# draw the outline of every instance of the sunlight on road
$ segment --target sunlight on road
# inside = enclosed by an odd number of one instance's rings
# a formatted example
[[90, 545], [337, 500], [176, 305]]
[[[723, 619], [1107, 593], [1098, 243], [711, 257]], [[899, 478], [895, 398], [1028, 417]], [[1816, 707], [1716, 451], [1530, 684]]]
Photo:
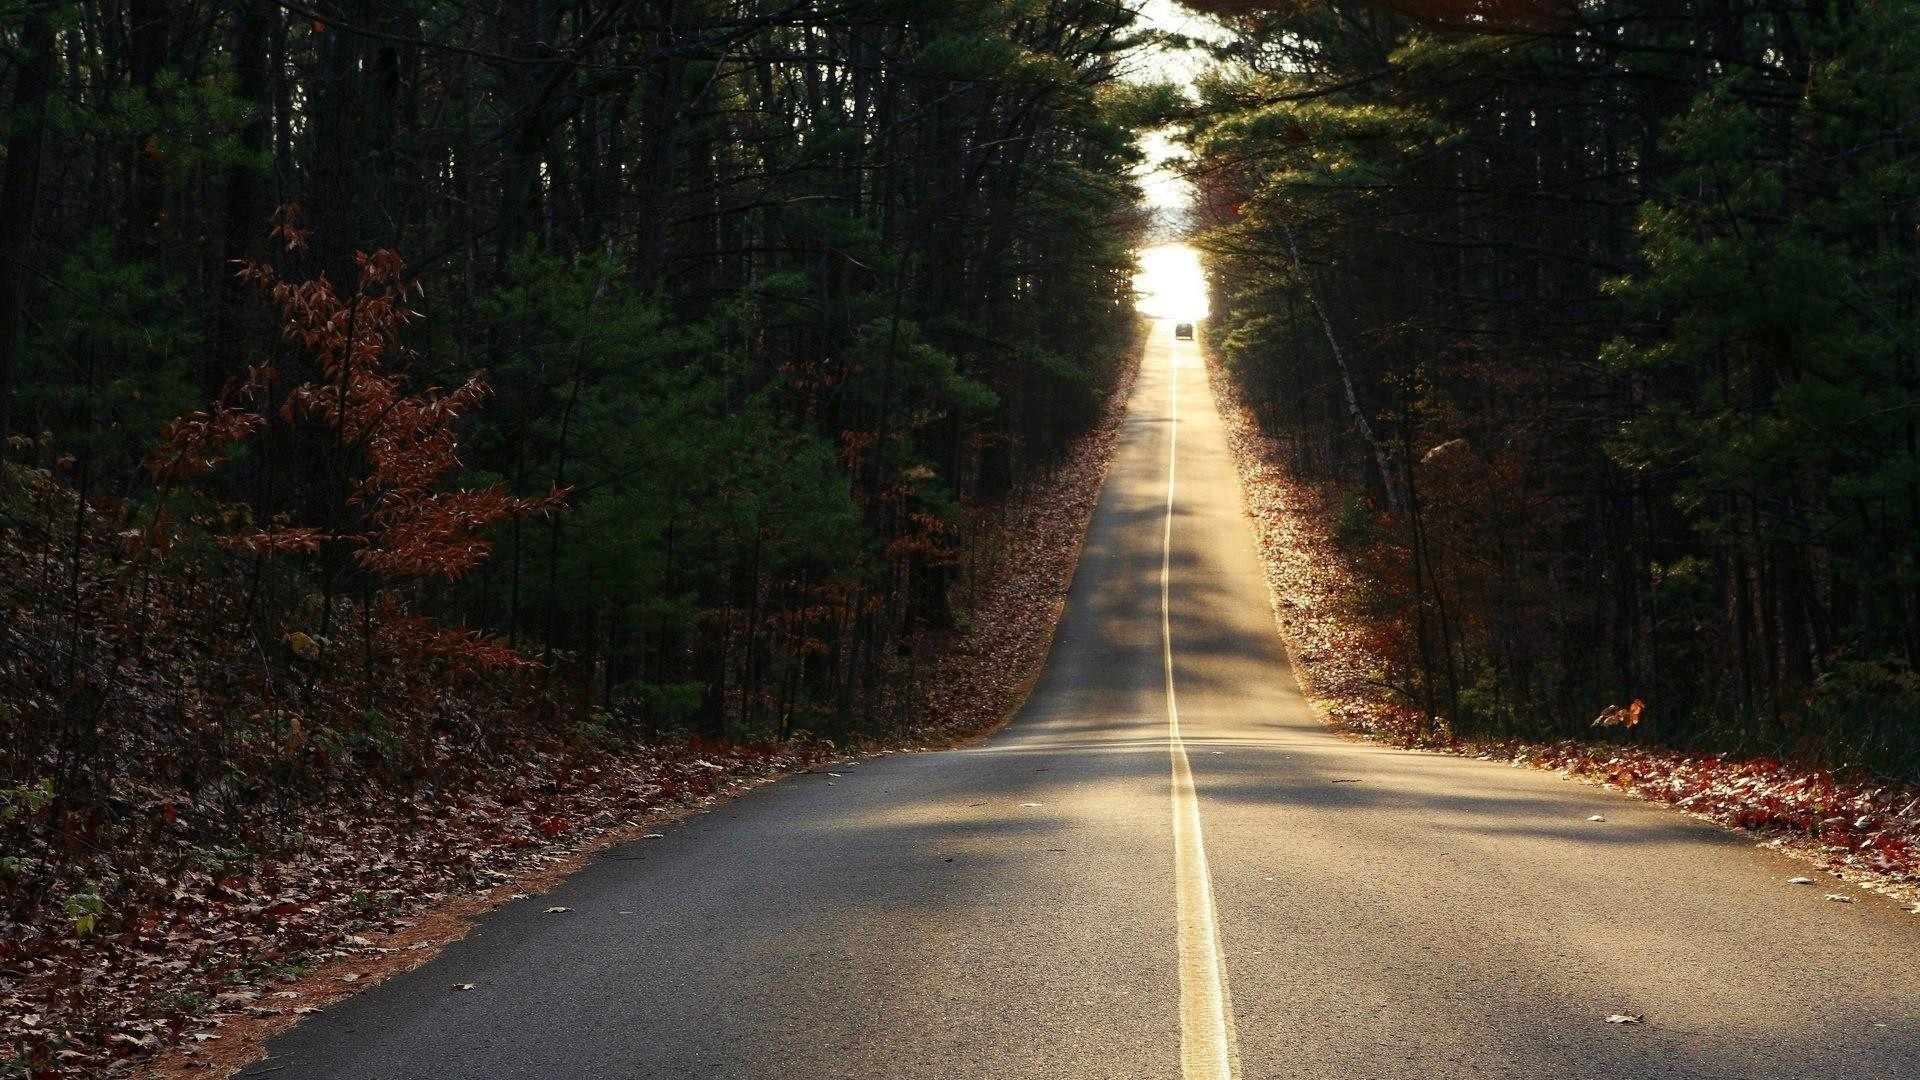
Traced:
[[1143, 314], [1156, 318], [1192, 321], [1205, 317], [1210, 312], [1206, 284], [1197, 250], [1187, 244], [1165, 244], [1141, 249], [1138, 253], [1140, 271], [1133, 279], [1138, 296], [1137, 307]]

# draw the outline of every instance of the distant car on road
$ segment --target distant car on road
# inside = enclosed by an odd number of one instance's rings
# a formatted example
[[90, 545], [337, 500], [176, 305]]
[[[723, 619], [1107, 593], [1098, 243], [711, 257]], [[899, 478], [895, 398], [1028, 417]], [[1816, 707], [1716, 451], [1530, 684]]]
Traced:
[[1175, 339], [1192, 340], [1194, 336], [1194, 324], [1187, 322], [1177, 323], [1174, 329]]

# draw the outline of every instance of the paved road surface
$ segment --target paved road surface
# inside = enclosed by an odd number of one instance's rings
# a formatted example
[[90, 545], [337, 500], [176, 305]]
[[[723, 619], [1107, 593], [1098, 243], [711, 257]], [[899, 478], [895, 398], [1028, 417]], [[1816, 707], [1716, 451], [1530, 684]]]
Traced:
[[[508, 905], [429, 965], [331, 1009], [271, 1044], [272, 1060], [246, 1071], [280, 1080], [758, 1078], [1337, 1078], [1920, 1078], [1920, 919], [1866, 894], [1852, 906], [1822, 901], [1827, 888], [1784, 885], [1803, 867], [1679, 815], [1529, 770], [1349, 743], [1325, 733], [1303, 704], [1276, 637], [1223, 434], [1194, 348], [1158, 324], [1047, 670], [1019, 720], [983, 745], [946, 753], [889, 757], [769, 786], [607, 856], [541, 901]], [[1611, 1012], [1645, 1013], [1644, 1027], [1607, 1026]]]

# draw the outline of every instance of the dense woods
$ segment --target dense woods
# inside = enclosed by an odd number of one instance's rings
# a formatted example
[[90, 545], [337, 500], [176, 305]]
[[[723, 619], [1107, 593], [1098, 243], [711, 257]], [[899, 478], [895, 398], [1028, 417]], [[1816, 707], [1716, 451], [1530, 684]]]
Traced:
[[75, 724], [123, 712], [109, 670], [149, 640], [156, 594], [171, 585], [243, 596], [204, 632], [253, 638], [261, 666], [365, 667], [357, 713], [384, 710], [374, 637], [406, 617], [472, 629], [543, 663], [561, 711], [616, 723], [735, 736], [880, 731], [909, 691], [917, 639], [951, 619], [947, 593], [967, 544], [964, 508], [1009, 492], [1094, 417], [1132, 334], [1128, 281], [1135, 151], [1108, 98], [1133, 16], [1103, 3], [556, 3], [10, 3], [5, 10], [7, 151], [0, 214], [0, 414], [8, 438], [7, 531], [41, 579], [8, 581], [14, 604], [71, 585], [74, 603], [35, 633], [8, 619], [10, 774], [30, 778]]
[[[734, 742], [881, 737], [920, 722], [924, 675], [963, 608], [957, 593], [1007, 555], [994, 508], [1044, 472], [1100, 417], [1137, 333], [1128, 277], [1139, 220], [1120, 66], [1145, 37], [1128, 9], [1094, 0], [513, 0], [459, 5], [420, 0], [0, 0], [0, 437], [0, 894], [15, 928], [51, 922], [50, 937], [0, 935], [4, 965], [59, 985], [62, 949], [110, 935], [116, 971], [165, 944], [144, 906], [205, 922], [181, 896], [260, 895], [254, 855], [320, 843], [330, 805], [434, 819], [441, 799], [477, 824], [475, 789], [513, 815], [626, 774], [600, 757], [554, 755], [685, 737]], [[25, 1010], [106, 1039], [105, 996], [74, 984]], [[565, 810], [546, 810], [523, 829], [533, 841], [571, 827]], [[691, 781], [659, 778], [618, 796], [648, 802]], [[42, 1064], [58, 1040], [14, 1047]]]
[[1768, 753], [1910, 775], [1920, 766], [1920, 477], [1916, 301], [1920, 299], [1920, 16], [1898, 2], [1332, 0], [1312, 3], [1203, 3], [1231, 28], [1186, 125], [1215, 297], [1211, 335], [1240, 392], [1328, 499], [1337, 536], [1365, 570], [1352, 603], [1372, 616], [1394, 668], [1377, 674], [1428, 720], [1479, 737], [1563, 735], [1583, 730], [1603, 708], [1645, 701], [1634, 735], [1697, 748]]
[[[1151, 221], [1136, 184], [1139, 130], [1167, 122], [1185, 148], [1214, 307], [1202, 330], [1233, 391], [1243, 448], [1276, 439], [1344, 559], [1318, 594], [1371, 636], [1347, 682], [1392, 694], [1426, 739], [1540, 740], [1584, 733], [1599, 713], [1665, 784], [1685, 750], [1730, 754], [1727, 820], [1748, 825], [1757, 755], [1810, 834], [1837, 808], [1883, 814], [1881, 787], [1835, 787], [1834, 775], [1920, 775], [1920, 13], [1896, 0], [1181, 0], [1221, 25], [1194, 93], [1124, 79], [1164, 36], [1107, 0], [0, 0], [0, 1076], [112, 1069], [182, 1038], [230, 989], [301, 971], [354, 933], [456, 890], [504, 883], [525, 855], [856, 743], [992, 721], [1045, 646], [1049, 580], [1066, 577], [1140, 330], [1129, 275]], [[1008, 573], [1010, 513], [1049, 548]], [[990, 641], [965, 640], [971, 614], [1022, 624]], [[1034, 485], [1054, 469], [1074, 490], [1035, 510]]]

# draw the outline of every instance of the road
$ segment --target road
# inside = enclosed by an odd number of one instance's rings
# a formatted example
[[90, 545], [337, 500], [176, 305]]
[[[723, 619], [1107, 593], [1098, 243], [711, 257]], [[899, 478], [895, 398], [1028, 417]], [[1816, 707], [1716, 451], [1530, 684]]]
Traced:
[[[964, 750], [884, 757], [772, 784], [607, 855], [539, 901], [507, 904], [431, 963], [318, 1015], [270, 1044], [271, 1059], [244, 1072], [284, 1080], [687, 1078], [1351, 1078], [1920, 1078], [1920, 919], [1868, 893], [1849, 905], [1822, 900], [1833, 887], [1786, 885], [1804, 866], [1676, 813], [1534, 771], [1356, 743], [1327, 734], [1303, 701], [1278, 640], [1222, 429], [1195, 348], [1157, 324], [1047, 667], [1020, 717], [993, 738]], [[1645, 1015], [1643, 1026], [1605, 1024], [1614, 1012]]]

